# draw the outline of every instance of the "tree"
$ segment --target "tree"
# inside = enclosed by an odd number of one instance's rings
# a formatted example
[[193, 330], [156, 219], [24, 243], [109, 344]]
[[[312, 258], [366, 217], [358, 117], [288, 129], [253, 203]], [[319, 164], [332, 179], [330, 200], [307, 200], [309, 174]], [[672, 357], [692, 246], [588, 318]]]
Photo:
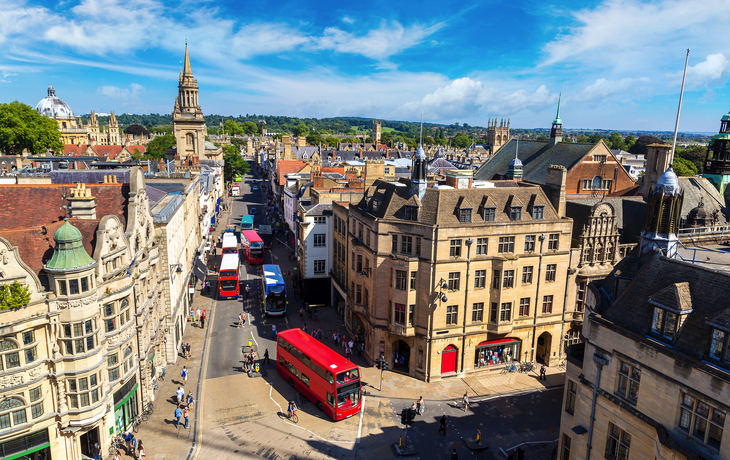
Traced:
[[235, 146], [240, 150], [246, 150], [247, 146], [247, 144], [243, 139], [234, 137], [230, 139], [231, 144]]
[[636, 139], [634, 136], [630, 135], [628, 135], [624, 140], [624, 142], [626, 146], [626, 151], [629, 151], [634, 144], [636, 143]]
[[306, 143], [312, 146], [317, 146], [325, 142], [321, 135], [318, 133], [312, 133], [306, 136]]
[[231, 136], [238, 135], [243, 135], [244, 131], [239, 124], [232, 120], [226, 120], [223, 127], [224, 133]]
[[612, 149], [616, 149], [625, 150], [626, 146], [624, 140], [618, 132], [614, 132], [610, 134], [608, 141], [609, 147]]
[[243, 130], [246, 135], [250, 136], [254, 136], [259, 134], [259, 128], [257, 124], [251, 121], [247, 121], [243, 123]]
[[451, 139], [451, 145], [457, 148], [464, 148], [468, 147], [471, 143], [471, 141], [469, 137], [464, 133], [459, 133]]
[[331, 147], [335, 147], [340, 143], [340, 139], [339, 139], [336, 137], [332, 136], [328, 136], [325, 140], [327, 146]]
[[224, 180], [227, 182], [231, 182], [236, 175], [242, 175], [251, 170], [250, 165], [245, 161], [236, 147], [232, 145], [225, 145], [223, 148], [225, 165], [224, 168]]
[[584, 135], [580, 135], [577, 139], [577, 142], [580, 143], [587, 143], [589, 142], [589, 138], [588, 137]]
[[56, 152], [63, 151], [64, 145], [62, 141], [57, 121], [42, 115], [26, 104], [16, 101], [6, 104], [0, 104], [0, 150], [6, 154], [17, 155], [27, 149], [31, 154], [43, 153], [49, 150]]
[[647, 146], [651, 144], [665, 144], [665, 142], [658, 138], [651, 136], [640, 136], [636, 141], [634, 145], [629, 149], [629, 153], [635, 154], [646, 155], [647, 151]]
[[27, 285], [23, 285], [16, 280], [8, 285], [0, 285], [0, 310], [9, 310], [23, 307], [29, 303], [31, 295], [30, 290]]
[[131, 124], [123, 131], [127, 134], [141, 136], [147, 136], [149, 131], [142, 126], [138, 124]]
[[170, 134], [156, 137], [147, 144], [147, 149], [145, 153], [145, 159], [166, 159], [167, 149], [174, 147], [176, 144], [176, 139], [174, 135]]
[[368, 143], [372, 143], [370, 144], [374, 143], [374, 139], [373, 138], [368, 136], [367, 138], [366, 136], [365, 142]]
[[305, 137], [309, 134], [310, 130], [309, 129], [304, 123], [301, 123], [292, 128], [292, 132], [294, 136], [301, 137]]
[[703, 146], [695, 146], [682, 149], [676, 149], [675, 156], [688, 160], [694, 164], [698, 173], [702, 173], [704, 170], [704, 165], [706, 156], [707, 148]]
[[679, 176], [687, 176], [689, 177], [697, 175], [697, 167], [690, 161], [681, 157], [676, 156], [674, 159], [673, 168], [675, 173]]
[[603, 137], [599, 134], [596, 133], [589, 136], [588, 135], [589, 143], [590, 143], [594, 144], [599, 142], [599, 141], [603, 139]]

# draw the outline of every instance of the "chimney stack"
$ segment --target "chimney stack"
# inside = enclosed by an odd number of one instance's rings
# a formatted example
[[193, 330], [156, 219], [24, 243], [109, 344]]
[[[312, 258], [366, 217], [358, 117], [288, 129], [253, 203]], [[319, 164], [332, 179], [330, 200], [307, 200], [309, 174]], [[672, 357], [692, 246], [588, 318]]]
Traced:
[[567, 171], [565, 167], [561, 165], [550, 165], [548, 168], [545, 188], [550, 199], [560, 218], [565, 217], [566, 207], [566, 189]]
[[86, 188], [86, 184], [80, 183], [75, 188], [70, 190], [70, 194], [68, 199], [72, 217], [88, 220], [91, 219], [96, 219], [96, 206], [94, 197], [91, 195], [91, 191]]

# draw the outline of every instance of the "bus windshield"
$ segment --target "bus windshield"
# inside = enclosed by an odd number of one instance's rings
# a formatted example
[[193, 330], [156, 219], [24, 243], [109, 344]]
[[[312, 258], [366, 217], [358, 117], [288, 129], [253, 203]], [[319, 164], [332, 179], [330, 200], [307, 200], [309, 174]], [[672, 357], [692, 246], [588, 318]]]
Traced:
[[237, 280], [233, 279], [223, 279], [221, 280], [220, 281], [220, 288], [225, 291], [234, 290], [235, 290], [236, 286]]
[[219, 276], [221, 278], [230, 278], [235, 277], [237, 276], [237, 272], [234, 270], [221, 270]]
[[360, 381], [356, 381], [349, 384], [343, 385], [337, 388], [337, 405], [342, 409], [348, 409], [359, 404], [361, 394], [360, 391]]
[[357, 381], [359, 377], [359, 369], [353, 369], [348, 371], [337, 374], [336, 380], [338, 385], [355, 381]]
[[266, 310], [274, 312], [279, 311], [284, 311], [286, 306], [286, 299], [285, 295], [281, 294], [272, 293], [267, 296], [266, 301]]
[[264, 247], [263, 249], [263, 243], [255, 242], [254, 242], [250, 244], [250, 249], [251, 257], [258, 258], [263, 256]]

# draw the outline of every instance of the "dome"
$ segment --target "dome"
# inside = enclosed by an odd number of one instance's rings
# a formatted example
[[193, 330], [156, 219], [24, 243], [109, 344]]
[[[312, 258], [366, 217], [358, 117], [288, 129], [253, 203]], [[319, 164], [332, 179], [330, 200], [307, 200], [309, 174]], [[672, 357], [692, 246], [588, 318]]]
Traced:
[[514, 159], [510, 161], [509, 166], [512, 167], [523, 167], [523, 164], [519, 158], [515, 157]]
[[417, 150], [415, 158], [425, 160], [426, 158], [425, 152], [422, 147], [423, 146], [419, 146], [418, 150]]
[[40, 101], [38, 103], [35, 108], [38, 113], [52, 118], [61, 117], [75, 117], [71, 109], [66, 103], [56, 96], [55, 90], [51, 84], [48, 89], [48, 96]]
[[721, 121], [729, 121], [730, 119], [730, 112], [728, 112], [728, 113], [724, 115], [721, 119]]
[[706, 226], [709, 215], [704, 206], [704, 202], [701, 196], [698, 206], [692, 209], [689, 213], [687, 218], [687, 222], [688, 226], [693, 227], [702, 227]]
[[657, 182], [655, 192], [660, 190], [664, 193], [671, 194], [673, 195], [680, 192], [679, 182], [677, 176], [674, 172], [671, 166], [659, 177]]
[[89, 255], [83, 247], [83, 237], [80, 231], [66, 220], [63, 225], [55, 232], [54, 236], [55, 246], [53, 255], [49, 262], [46, 264], [45, 269], [52, 271], [61, 271], [72, 270], [91, 267], [96, 263]]

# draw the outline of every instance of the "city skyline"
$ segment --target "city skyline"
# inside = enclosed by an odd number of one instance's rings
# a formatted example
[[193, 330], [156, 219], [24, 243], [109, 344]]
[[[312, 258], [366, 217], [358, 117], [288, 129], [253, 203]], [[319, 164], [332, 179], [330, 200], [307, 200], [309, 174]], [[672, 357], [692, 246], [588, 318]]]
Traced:
[[0, 1], [0, 43], [4, 48], [0, 71], [1, 102], [17, 100], [33, 106], [43, 97], [50, 82], [77, 115], [91, 110], [121, 113], [171, 113], [186, 39], [189, 43], [192, 68], [201, 88], [201, 105], [205, 113], [226, 115], [253, 114], [317, 117], [352, 116], [415, 121], [423, 109], [424, 121], [447, 124], [455, 122], [486, 126], [488, 118], [512, 118], [512, 127], [531, 128], [548, 127], [555, 114], [558, 95], [562, 90], [561, 118], [566, 129], [673, 130], [686, 47], [691, 49], [680, 132], [713, 132], [729, 105], [725, 101], [730, 65], [730, 51], [721, 40], [724, 13], [730, 12], [730, 6], [702, 0], [689, 5], [674, 0], [646, 3], [636, 1], [566, 2], [554, 6], [522, 1], [517, 7], [480, 2], [469, 5], [432, 3], [390, 5], [380, 1], [342, 8], [330, 1], [311, 6], [299, 2], [260, 4], [250, 8], [224, 2], [218, 4], [135, 0], [122, 4], [117, 0], [89, 0], [55, 3], [38, 0], [16, 4]]

